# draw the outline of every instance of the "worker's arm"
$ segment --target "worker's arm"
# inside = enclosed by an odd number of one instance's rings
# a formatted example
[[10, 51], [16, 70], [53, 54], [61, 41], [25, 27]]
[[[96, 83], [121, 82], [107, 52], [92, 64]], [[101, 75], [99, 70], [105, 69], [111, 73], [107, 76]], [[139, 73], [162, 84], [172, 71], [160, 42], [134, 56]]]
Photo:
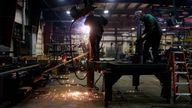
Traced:
[[[145, 21], [144, 25], [145, 23], [145, 28], [142, 34], [143, 35], [144, 35], [144, 37], [142, 39], [142, 41], [146, 40], [148, 37], [149, 36], [151, 35], [148, 35], [149, 34], [154, 30], [155, 26], [154, 24], [155, 24], [154, 20], [152, 16], [147, 16], [145, 20]], [[143, 34], [147, 34], [147, 35], [145, 35]]]

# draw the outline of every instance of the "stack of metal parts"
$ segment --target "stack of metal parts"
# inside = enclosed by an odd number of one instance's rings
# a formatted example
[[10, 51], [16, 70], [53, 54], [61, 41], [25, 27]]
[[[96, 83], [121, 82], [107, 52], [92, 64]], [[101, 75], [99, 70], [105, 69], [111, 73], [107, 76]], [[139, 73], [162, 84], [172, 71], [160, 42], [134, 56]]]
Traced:
[[9, 55], [1, 55], [0, 58], [0, 107], [4, 107], [5, 103], [7, 107], [7, 103], [11, 104], [16, 102], [19, 100], [21, 100], [27, 96], [33, 88], [35, 88], [41, 85], [43, 79], [43, 75], [44, 71], [51, 67], [56, 65], [55, 62], [53, 63], [47, 60], [42, 60], [38, 59], [39, 61], [33, 57], [20, 57], [20, 58], [8, 56]]

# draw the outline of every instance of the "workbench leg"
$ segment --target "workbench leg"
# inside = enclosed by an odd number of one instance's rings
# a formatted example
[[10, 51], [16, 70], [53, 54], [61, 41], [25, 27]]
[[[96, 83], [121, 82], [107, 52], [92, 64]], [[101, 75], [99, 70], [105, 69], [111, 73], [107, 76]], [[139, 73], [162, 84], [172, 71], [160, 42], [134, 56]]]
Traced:
[[132, 81], [132, 85], [135, 86], [135, 90], [138, 90], [138, 88], [140, 80], [140, 75], [133, 75]]
[[161, 97], [166, 98], [168, 103], [170, 103], [171, 95], [171, 71], [167, 71], [169, 72], [164, 72], [155, 74], [155, 75], [159, 80], [161, 84], [162, 88], [161, 93]]
[[110, 79], [111, 77], [111, 73], [108, 73], [104, 75], [105, 83], [105, 103], [108, 103], [108, 101], [112, 101], [112, 84]]

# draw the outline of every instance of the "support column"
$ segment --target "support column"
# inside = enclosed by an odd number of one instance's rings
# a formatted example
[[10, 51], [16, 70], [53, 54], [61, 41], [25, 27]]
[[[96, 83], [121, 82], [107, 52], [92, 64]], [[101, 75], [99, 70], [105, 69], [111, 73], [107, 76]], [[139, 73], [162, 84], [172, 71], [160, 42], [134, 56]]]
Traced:
[[[140, 63], [143, 63], [143, 52], [142, 43], [143, 45], [142, 41], [139, 41], [139, 43], [137, 43], [136, 48], [136, 53], [137, 53], [139, 58], [138, 58]], [[140, 19], [136, 19], [136, 24], [137, 32], [136, 30], [137, 34], [137, 40], [141, 40], [142, 38], [141, 32], [142, 26], [141, 28], [141, 23]]]
[[1, 7], [0, 12], [0, 45], [4, 45], [8, 47], [10, 47], [11, 43], [11, 40], [13, 32], [13, 27], [15, 18], [16, 6], [17, 0], [0, 0], [0, 9]]
[[115, 55], [115, 59], [119, 59], [119, 48], [117, 34], [117, 27], [115, 27], [115, 35], [114, 33], [115, 39], [115, 52], [116, 50]]

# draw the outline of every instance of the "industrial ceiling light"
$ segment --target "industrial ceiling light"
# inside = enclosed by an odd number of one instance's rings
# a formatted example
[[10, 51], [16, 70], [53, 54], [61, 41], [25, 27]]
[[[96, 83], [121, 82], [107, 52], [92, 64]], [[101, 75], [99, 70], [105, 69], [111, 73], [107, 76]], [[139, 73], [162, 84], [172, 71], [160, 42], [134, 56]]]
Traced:
[[131, 30], [135, 30], [134, 26], [132, 29], [131, 27]]
[[109, 10], [105, 7], [107, 7], [107, 3], [105, 3], [104, 8], [103, 14], [104, 12], [104, 14], [108, 14], [109, 12]]
[[70, 12], [69, 9], [68, 11], [67, 9], [66, 14], [68, 14], [69, 16]]
[[110, 12], [107, 10], [108, 9], [104, 10], [104, 14], [108, 14]]
[[161, 30], [165, 32], [166, 30], [166, 28], [164, 28]]
[[179, 25], [175, 25], [176, 28], [179, 28], [181, 26]]

